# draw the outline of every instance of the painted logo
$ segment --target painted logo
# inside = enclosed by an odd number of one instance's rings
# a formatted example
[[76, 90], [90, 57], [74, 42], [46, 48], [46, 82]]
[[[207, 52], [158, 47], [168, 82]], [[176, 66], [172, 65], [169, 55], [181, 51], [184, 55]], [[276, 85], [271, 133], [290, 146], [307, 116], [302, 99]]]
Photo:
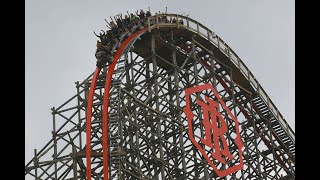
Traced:
[[[210, 83], [202, 85], [185, 89], [186, 103], [186, 107], [183, 109], [188, 121], [189, 138], [196, 147], [211, 166], [218, 176], [221, 177], [237, 172], [243, 168], [243, 161], [242, 152], [243, 144], [241, 140], [239, 129], [239, 124], [237, 120], [230, 110]], [[193, 111], [201, 112], [199, 117], [194, 115]], [[214, 96], [217, 101], [213, 101]], [[205, 100], [200, 100], [199, 98], [203, 99]]]

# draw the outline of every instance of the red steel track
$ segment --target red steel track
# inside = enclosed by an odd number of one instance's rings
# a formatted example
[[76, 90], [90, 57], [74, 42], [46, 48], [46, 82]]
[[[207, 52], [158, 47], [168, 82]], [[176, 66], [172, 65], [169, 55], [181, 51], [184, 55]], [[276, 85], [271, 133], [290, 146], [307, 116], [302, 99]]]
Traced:
[[[106, 78], [104, 90], [105, 94], [104, 95], [103, 103], [102, 122], [102, 142], [103, 154], [104, 180], [108, 180], [108, 123], [108, 116], [109, 98], [111, 86], [112, 74], [114, 73], [115, 67], [119, 58], [130, 41], [147, 30], [147, 28], [138, 31], [129, 37], [122, 43], [117, 51], [114, 56], [113, 60], [108, 69], [108, 72]], [[91, 129], [92, 109], [94, 93], [96, 87], [97, 81], [101, 68], [97, 67], [94, 74], [90, 87], [88, 99], [87, 113], [86, 122], [87, 122], [86, 127], [86, 141], [87, 147], [86, 145], [87, 174], [87, 180], [91, 180]]]
[[[52, 138], [39, 152], [35, 148], [34, 157], [25, 167], [25, 175], [38, 179], [46, 179], [54, 177], [58, 179], [73, 178], [98, 179], [108, 180], [114, 178], [150, 178], [161, 175], [162, 179], [199, 178], [204, 172], [202, 179], [216, 178], [228, 175], [232, 178], [247, 179], [257, 178], [272, 179], [291, 179], [295, 177], [295, 134], [251, 72], [234, 51], [217, 35], [199, 22], [188, 17], [176, 14], [159, 14], [146, 19], [145, 28], [136, 32], [130, 30], [132, 34], [121, 40], [113, 54], [112, 61], [103, 73], [100, 67], [96, 67], [94, 72], [80, 84], [77, 83], [77, 94], [57, 108], [52, 108], [53, 122], [53, 129]], [[211, 117], [225, 118], [214, 115], [222, 112], [231, 117], [225, 120], [236, 122], [230, 131], [234, 134], [234, 129], [244, 143], [242, 148], [233, 140], [230, 146], [232, 152], [236, 152], [235, 148], [239, 149], [239, 159], [227, 162], [226, 166], [222, 164], [219, 169], [214, 167], [214, 161], [227, 156], [231, 160], [230, 155], [226, 153], [219, 156], [212, 155], [204, 160], [198, 158], [202, 154], [208, 155], [211, 150], [199, 148], [190, 135], [194, 134], [192, 123], [189, 119], [183, 118], [177, 116], [180, 129], [170, 123], [162, 123], [167, 119], [160, 119], [157, 124], [152, 124], [142, 127], [141, 133], [136, 130], [130, 131], [123, 131], [131, 119], [124, 119], [119, 110], [120, 104], [113, 106], [112, 101], [119, 100], [122, 91], [120, 87], [131, 87], [131, 84], [121, 84], [121, 77], [126, 77], [134, 81], [138, 78], [150, 79], [150, 74], [143, 72], [150, 70], [148, 65], [134, 63], [125, 68], [122, 64], [133, 45], [137, 46], [134, 52], [138, 57], [130, 56], [129, 61], [133, 62], [139, 57], [145, 60], [156, 55], [160, 62], [164, 61], [168, 65], [158, 66], [158, 59], [153, 64], [163, 71], [156, 71], [152, 74], [152, 78], [161, 78], [155, 87], [166, 87], [162, 82], [168, 83], [168, 87], [160, 93], [164, 101], [160, 98], [155, 102], [164, 106], [160, 111], [176, 113], [179, 108], [179, 98], [185, 96], [180, 91], [181, 86], [188, 87], [198, 80], [200, 83], [211, 82], [209, 78], [216, 78], [212, 80], [220, 84], [212, 91], [224, 111], [210, 110], [208, 105], [203, 105], [203, 111], [184, 113], [189, 116], [195, 115], [201, 119], [203, 112], [212, 113], [201, 120], [208, 123], [199, 129], [211, 133], [205, 137], [213, 135], [224, 136], [226, 125], [212, 126], [208, 122]], [[132, 169], [133, 174], [125, 168], [118, 169], [118, 159], [110, 151], [119, 150], [118, 144], [110, 139], [115, 131], [115, 139], [125, 143], [124, 150], [129, 153], [133, 152], [144, 156], [137, 159], [142, 163], [136, 163], [135, 158], [126, 158], [119, 153], [119, 159], [124, 158], [128, 167]], [[86, 167], [76, 163], [78, 158], [83, 158], [82, 134], [86, 132], [85, 149]], [[235, 115], [241, 118], [242, 131], [236, 121], [232, 119], [232, 113], [227, 110], [228, 106], [224, 102], [230, 101]], [[216, 146], [209, 144], [213, 153], [228, 149], [221, 136], [220, 150]], [[136, 146], [126, 146], [131, 143], [125, 137], [136, 137], [137, 143], [144, 142], [136, 151]], [[145, 159], [154, 159], [154, 152], [149, 153], [149, 149], [158, 148], [162, 149], [156, 161], [145, 161]], [[139, 44], [134, 42], [140, 37], [154, 29], [159, 29], [151, 37], [143, 38]], [[158, 137], [156, 141], [165, 145], [155, 146], [147, 142], [149, 135]], [[55, 115], [61, 116], [66, 120], [57, 131]], [[96, 113], [99, 113], [98, 133], [94, 132], [93, 125]], [[144, 87], [148, 82], [141, 82], [137, 88], [141, 94], [150, 87]], [[245, 163], [241, 171], [229, 171], [240, 163]], [[99, 78], [105, 79], [104, 89], [97, 88]], [[77, 128], [83, 123], [82, 112], [86, 115], [86, 125], [82, 129]], [[155, 107], [153, 103], [145, 107], [139, 107], [144, 113], [144, 108], [151, 109]], [[66, 106], [69, 102], [78, 100], [78, 105]], [[93, 142], [97, 137], [99, 146], [97, 151]], [[132, 77], [124, 72], [129, 69], [133, 69]], [[189, 129], [185, 129], [180, 125], [187, 121]], [[78, 122], [74, 121], [75, 113], [79, 113]], [[64, 116], [63, 112], [73, 112], [70, 116]], [[179, 81], [181, 76], [186, 76], [181, 85]], [[53, 152], [52, 159], [47, 160], [45, 155], [49, 156]], [[168, 74], [174, 78], [174, 82], [167, 78]], [[114, 121], [107, 118], [116, 114]], [[92, 77], [89, 89], [86, 83]], [[123, 106], [131, 106], [131, 101], [129, 101]], [[59, 148], [61, 143], [67, 143], [63, 148]], [[152, 53], [155, 49], [159, 50], [157, 55]], [[76, 143], [75, 138], [79, 138], [79, 147]], [[171, 100], [178, 100], [171, 106]], [[143, 121], [149, 118], [143, 114]], [[163, 22], [163, 17], [171, 20]], [[124, 126], [116, 123], [124, 121]], [[67, 130], [69, 123], [73, 129]], [[223, 79], [229, 74], [229, 80]], [[157, 128], [157, 134], [151, 131]], [[72, 154], [68, 152], [72, 145]], [[159, 114], [156, 110], [152, 116]], [[158, 96], [159, 92], [155, 91], [153, 93]], [[138, 116], [132, 120], [140, 120]], [[191, 148], [189, 140], [194, 144]], [[87, 99], [86, 105], [82, 98]], [[113, 125], [118, 125], [111, 131]], [[171, 21], [175, 17], [176, 23]], [[177, 86], [178, 79], [177, 93], [174, 88]], [[171, 39], [174, 43], [171, 48]], [[190, 59], [198, 62], [189, 62]], [[183, 55], [177, 59], [178, 54]], [[88, 108], [83, 110], [83, 105]], [[171, 70], [176, 71], [172, 75]], [[113, 92], [117, 97], [113, 98]], [[132, 127], [138, 127], [134, 123]], [[190, 139], [185, 140], [188, 135]], [[70, 140], [66, 140], [67, 135]], [[73, 177], [71, 173], [73, 167]]]
[[91, 127], [92, 111], [93, 99], [96, 86], [98, 77], [100, 72], [101, 68], [97, 67], [94, 73], [92, 81], [90, 87], [90, 89], [88, 97], [88, 101], [86, 117], [86, 155], [87, 169], [86, 173], [87, 177], [87, 180], [91, 180]]

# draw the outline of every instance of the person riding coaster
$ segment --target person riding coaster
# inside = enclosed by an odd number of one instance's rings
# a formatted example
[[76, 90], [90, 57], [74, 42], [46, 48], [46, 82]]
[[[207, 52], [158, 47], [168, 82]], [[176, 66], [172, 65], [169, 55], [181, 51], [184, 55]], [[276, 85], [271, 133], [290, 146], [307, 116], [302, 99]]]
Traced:
[[101, 68], [105, 65], [108, 65], [112, 63], [112, 58], [111, 54], [109, 54], [106, 52], [102, 50], [97, 50], [97, 52], [95, 54], [96, 60], [97, 58], [96, 66]]
[[113, 57], [113, 53], [117, 51], [123, 40], [130, 36], [137, 31], [144, 28], [147, 23], [146, 21], [148, 17], [152, 16], [149, 10], [145, 15], [143, 11], [144, 10], [140, 10], [140, 14], [135, 13], [139, 16], [137, 16], [132, 13], [127, 15], [122, 20], [122, 14], [118, 15], [115, 19], [117, 24], [114, 23], [111, 17], [110, 23], [105, 19], [107, 23], [107, 27], [110, 29], [105, 32], [102, 29], [98, 36], [94, 31], [95, 35], [100, 38], [100, 41], [97, 41], [97, 49], [95, 54], [96, 60], [97, 58], [96, 66], [102, 68], [102, 67], [110, 65], [112, 62]]
[[145, 14], [143, 10], [141, 9], [140, 8], [140, 13], [139, 15], [136, 11], [136, 13], [139, 17], [140, 20], [145, 20], [146, 16], [145, 18]]

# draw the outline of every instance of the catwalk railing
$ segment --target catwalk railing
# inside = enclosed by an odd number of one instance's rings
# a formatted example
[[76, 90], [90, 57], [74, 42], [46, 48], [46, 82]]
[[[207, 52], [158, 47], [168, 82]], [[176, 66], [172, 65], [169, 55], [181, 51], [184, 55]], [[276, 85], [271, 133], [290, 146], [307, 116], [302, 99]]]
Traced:
[[[278, 110], [249, 70], [242, 61], [226, 43], [219, 37], [213, 35], [213, 32], [200, 23], [188, 17], [175, 14], [158, 14], [148, 19], [148, 29], [149, 33], [153, 29], [170, 27], [175, 28], [184, 28], [196, 34], [209, 41], [214, 46], [220, 50], [225, 56], [229, 58], [234, 65], [250, 83], [256, 93], [264, 102], [282, 127], [290, 139], [294, 141], [294, 133], [293, 131]], [[45, 147], [38, 152], [35, 151], [35, 156], [26, 166], [25, 174], [33, 175], [29, 172], [34, 169], [36, 178], [38, 175], [36, 174], [40, 172], [36, 169], [41, 169], [48, 165], [48, 168], [42, 170], [42, 174], [51, 177], [55, 176], [57, 180], [57, 172], [59, 169], [56, 162], [64, 160], [68, 160], [68, 162], [77, 159], [68, 156], [64, 156], [57, 158], [61, 153], [56, 150], [56, 134], [60, 132], [62, 128], [66, 126], [66, 123], [60, 126], [55, 131], [55, 122], [54, 124], [53, 139], [49, 141]], [[81, 97], [79, 93], [84, 93], [89, 89], [85, 85], [83, 90], [78, 90], [78, 94], [59, 107], [53, 110], [53, 114], [62, 113], [60, 112], [70, 111], [70, 109], [78, 109], [80, 115], [80, 111], [85, 111], [85, 102], [86, 97], [82, 98], [83, 99], [77, 106], [65, 109], [62, 108], [71, 101]], [[67, 122], [76, 125], [80, 129], [73, 129], [80, 132], [67, 143], [72, 144], [74, 138], [79, 136], [80, 147], [74, 147], [74, 157], [76, 157], [78, 152], [83, 154], [77, 156], [82, 158], [86, 156], [80, 151], [84, 148], [82, 148], [81, 132], [85, 130], [82, 121], [84, 119], [79, 116], [79, 122], [74, 122], [68, 119]], [[54, 157], [53, 161], [45, 161], [38, 163], [39, 159], [53, 149], [54, 146]], [[164, 22], [158, 19], [161, 15], [171, 19], [176, 18], [176, 23]], [[138, 38], [138, 37], [129, 42], [124, 51], [127, 52], [133, 45]], [[116, 177], [114, 176], [118, 171], [116, 166], [112, 166], [110, 177]], [[89, 83], [92, 75], [90, 75], [83, 83], [77, 84], [77, 88], [82, 87], [85, 83]], [[120, 78], [122, 73], [112, 73], [116, 80]], [[126, 93], [126, 91], [117, 86], [117, 82], [113, 80], [113, 88], [119, 88]], [[54, 172], [47, 174], [48, 170], [51, 167], [55, 166]], [[115, 113], [119, 113], [119, 105], [114, 107]], [[117, 64], [117, 67], [121, 66], [121, 55]], [[159, 111], [154, 109], [149, 109], [159, 114], [163, 114]], [[121, 128], [115, 130], [116, 133], [122, 132]], [[115, 95], [119, 98], [119, 89]], [[67, 131], [62, 133], [64, 135], [71, 131]], [[103, 174], [99, 174], [95, 177], [101, 177]], [[182, 20], [184, 24], [180, 24], [179, 20]], [[73, 172], [77, 172], [77, 168], [75, 167]], [[102, 92], [100, 92], [99, 97], [102, 97]], [[120, 99], [118, 98], [115, 103], [118, 103]], [[117, 147], [114, 143], [113, 150]], [[77, 178], [77, 173], [75, 173], [74, 178]], [[34, 162], [34, 166], [29, 166], [33, 162]], [[110, 93], [114, 90], [110, 88]], [[115, 121], [114, 126], [118, 126]], [[124, 55], [127, 53], [122, 53], [120, 54]], [[65, 151], [65, 147], [61, 151]], [[84, 167], [84, 163], [80, 165]], [[63, 166], [67, 165], [65, 162]], [[207, 47], [201, 47], [205, 49]], [[116, 137], [119, 137], [118, 133]], [[156, 136], [158, 134], [152, 134]], [[142, 32], [139, 36], [143, 34]]]
[[[270, 110], [273, 114], [278, 120], [278, 121], [289, 136], [294, 142], [295, 138], [295, 133], [286, 121], [280, 112], [276, 107], [270, 98], [251, 72], [236, 53], [218, 36], [214, 34], [214, 32], [202, 24], [186, 16], [174, 14], [157, 14], [148, 19], [148, 30], [150, 33], [152, 29], [163, 27], [171, 27], [184, 28], [197, 34], [208, 40], [210, 42], [230, 59], [231, 61], [240, 71], [249, 82], [254, 89], [262, 99], [268, 106]], [[166, 15], [166, 18], [171, 19], [175, 18], [177, 23], [163, 22], [160, 18]], [[183, 25], [178, 21], [183, 20]]]

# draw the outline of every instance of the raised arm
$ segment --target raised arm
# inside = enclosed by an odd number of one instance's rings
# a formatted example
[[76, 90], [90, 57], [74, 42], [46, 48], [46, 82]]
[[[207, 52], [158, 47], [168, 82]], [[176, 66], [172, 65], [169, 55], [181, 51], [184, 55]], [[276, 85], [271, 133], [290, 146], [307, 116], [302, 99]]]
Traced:
[[101, 37], [95, 33], [95, 31], [92, 32], [98, 37]]

